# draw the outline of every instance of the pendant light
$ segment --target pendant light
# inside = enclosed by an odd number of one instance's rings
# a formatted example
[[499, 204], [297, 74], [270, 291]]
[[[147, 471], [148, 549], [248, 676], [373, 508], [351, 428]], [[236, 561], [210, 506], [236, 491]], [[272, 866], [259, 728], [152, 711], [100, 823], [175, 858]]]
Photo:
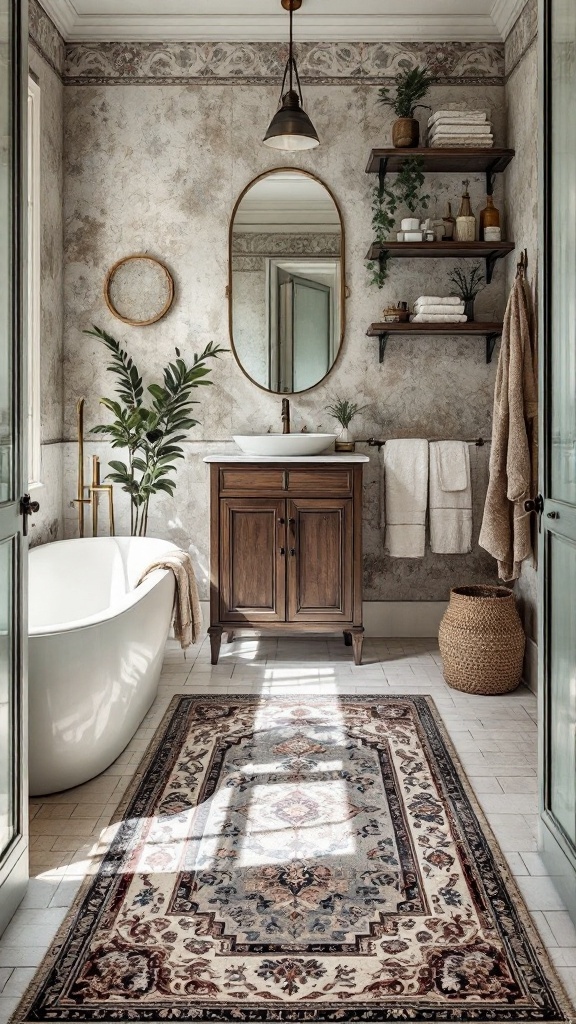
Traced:
[[[314, 148], [319, 145], [319, 138], [310, 119], [303, 109], [303, 99], [296, 61], [293, 51], [293, 12], [301, 7], [302, 0], [281, 0], [282, 7], [289, 11], [290, 23], [289, 55], [284, 72], [279, 109], [274, 116], [263, 140], [265, 145], [278, 150], [296, 151]], [[283, 92], [288, 79], [288, 92]]]

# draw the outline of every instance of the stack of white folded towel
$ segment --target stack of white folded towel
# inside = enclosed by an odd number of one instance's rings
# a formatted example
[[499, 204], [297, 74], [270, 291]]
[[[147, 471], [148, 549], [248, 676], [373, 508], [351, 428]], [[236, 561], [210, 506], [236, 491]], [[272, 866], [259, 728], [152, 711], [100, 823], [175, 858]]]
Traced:
[[417, 323], [459, 323], [466, 322], [467, 318], [464, 312], [464, 302], [459, 298], [455, 296], [440, 297], [436, 296], [421, 296], [416, 301], [411, 321]]
[[428, 122], [430, 147], [484, 147], [488, 148], [493, 146], [493, 136], [486, 112], [482, 110], [454, 110], [446, 109], [437, 111], [430, 117]]

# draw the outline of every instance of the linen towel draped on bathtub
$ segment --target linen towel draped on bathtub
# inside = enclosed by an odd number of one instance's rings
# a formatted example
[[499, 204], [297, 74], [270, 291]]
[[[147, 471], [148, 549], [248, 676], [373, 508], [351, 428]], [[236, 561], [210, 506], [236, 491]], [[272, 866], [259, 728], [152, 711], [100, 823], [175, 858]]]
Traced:
[[398, 439], [387, 441], [384, 452], [386, 520], [385, 545], [391, 556], [409, 558], [423, 557], [425, 550], [425, 530], [428, 488], [428, 442], [424, 439]]
[[532, 552], [529, 514], [524, 511], [524, 500], [533, 497], [533, 473], [531, 439], [537, 420], [537, 393], [531, 332], [531, 321], [523, 274], [519, 271], [512, 289], [505, 314], [494, 396], [492, 443], [490, 462], [490, 476], [479, 543], [498, 561], [498, 574], [503, 581], [510, 581], [520, 577], [522, 563]]
[[472, 531], [472, 497], [469, 448], [466, 442], [450, 440], [430, 443], [430, 543], [432, 552], [442, 554], [463, 554], [471, 551]]
[[169, 553], [161, 559], [148, 566], [139, 579], [137, 586], [152, 572], [158, 569], [173, 571], [175, 582], [174, 614], [173, 623], [174, 634], [184, 651], [199, 639], [200, 632], [202, 625], [202, 613], [200, 605], [196, 580], [191, 559], [188, 553], [181, 550], [177, 550]]

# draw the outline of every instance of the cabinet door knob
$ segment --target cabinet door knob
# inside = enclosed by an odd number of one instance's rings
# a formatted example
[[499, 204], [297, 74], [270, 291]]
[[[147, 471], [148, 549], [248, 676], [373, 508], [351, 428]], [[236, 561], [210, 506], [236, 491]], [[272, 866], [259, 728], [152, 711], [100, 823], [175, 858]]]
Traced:
[[551, 519], [559, 519], [560, 517], [560, 513], [556, 511], [551, 511], [547, 513], [547, 517]]
[[280, 555], [284, 556], [285, 554], [285, 549], [286, 548], [282, 547], [280, 549]]
[[296, 524], [296, 520], [294, 517], [290, 517], [288, 521], [291, 526], [295, 526]]
[[296, 552], [295, 548], [291, 547], [293, 548], [290, 548], [290, 554], [291, 556], [295, 556]]
[[277, 521], [279, 525], [285, 525], [285, 520], [283, 517], [279, 517]]

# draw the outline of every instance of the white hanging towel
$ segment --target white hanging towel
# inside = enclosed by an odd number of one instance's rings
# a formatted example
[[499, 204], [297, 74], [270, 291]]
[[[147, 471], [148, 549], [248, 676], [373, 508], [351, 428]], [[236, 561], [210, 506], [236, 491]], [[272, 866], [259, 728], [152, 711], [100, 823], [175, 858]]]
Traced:
[[469, 449], [467, 442], [455, 441], [442, 441], [430, 443], [430, 535], [431, 549], [434, 553], [445, 554], [463, 554], [471, 551], [472, 531], [472, 498]]
[[384, 453], [386, 520], [385, 545], [391, 557], [416, 558], [425, 556], [425, 530], [428, 484], [428, 442], [423, 439], [398, 439], [386, 442]]

